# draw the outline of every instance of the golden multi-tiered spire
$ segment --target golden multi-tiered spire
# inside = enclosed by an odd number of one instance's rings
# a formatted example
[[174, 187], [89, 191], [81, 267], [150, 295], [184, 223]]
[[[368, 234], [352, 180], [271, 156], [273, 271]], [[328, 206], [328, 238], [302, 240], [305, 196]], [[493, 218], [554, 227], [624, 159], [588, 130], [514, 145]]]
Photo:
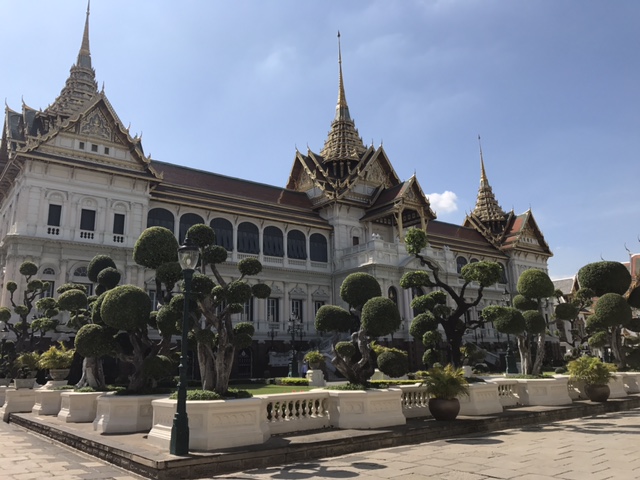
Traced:
[[340, 40], [340, 34], [338, 31], [339, 69], [339, 85], [338, 100], [336, 108], [336, 114], [331, 126], [331, 129], [320, 154], [326, 162], [357, 160], [366, 150], [364, 143], [359, 135], [354, 123], [350, 116], [345, 93], [343, 77]]
[[501, 222], [505, 220], [506, 214], [500, 206], [497, 201], [487, 178], [485, 168], [480, 140], [480, 136], [478, 136], [480, 150], [481, 172], [480, 184], [476, 204], [473, 213], [476, 216], [483, 222]]
[[53, 104], [46, 109], [47, 113], [65, 116], [70, 116], [82, 109], [86, 102], [94, 97], [98, 92], [97, 83], [95, 77], [95, 72], [91, 64], [91, 58], [89, 42], [89, 28], [90, 0], [87, 7], [86, 17], [82, 41], [76, 64], [71, 67], [69, 76], [60, 94], [56, 99]]

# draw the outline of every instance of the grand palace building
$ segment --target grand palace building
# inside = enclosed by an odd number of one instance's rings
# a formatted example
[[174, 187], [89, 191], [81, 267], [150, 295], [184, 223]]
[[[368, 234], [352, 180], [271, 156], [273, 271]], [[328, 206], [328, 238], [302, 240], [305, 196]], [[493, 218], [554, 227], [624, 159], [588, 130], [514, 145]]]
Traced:
[[[404, 181], [398, 177], [383, 147], [365, 146], [350, 115], [339, 59], [337, 108], [326, 141], [315, 150], [296, 151], [286, 186], [267, 185], [159, 161], [145, 155], [140, 138], [130, 134], [96, 80], [89, 45], [89, 18], [88, 11], [80, 51], [60, 94], [42, 111], [25, 105], [16, 110], [6, 107], [0, 146], [0, 305], [10, 306], [6, 282], [21, 279], [17, 267], [27, 259], [39, 265], [38, 278], [50, 282], [52, 296], [58, 286], [71, 281], [91, 285], [87, 277], [87, 263], [98, 253], [112, 256], [123, 276], [123, 281], [145, 288], [154, 297], [154, 273], [133, 263], [132, 250], [141, 232], [149, 226], [166, 226], [182, 242], [188, 227], [200, 223], [210, 225], [217, 234], [217, 243], [228, 250], [228, 258], [220, 270], [228, 280], [238, 276], [236, 265], [243, 258], [256, 257], [264, 264], [263, 273], [250, 281], [269, 284], [272, 297], [248, 302], [236, 321], [252, 321], [256, 330], [252, 347], [238, 352], [234, 374], [242, 378], [284, 374], [293, 342], [298, 351], [327, 345], [327, 339], [314, 330], [314, 315], [322, 304], [342, 304], [338, 290], [344, 278], [355, 271], [368, 272], [379, 280], [383, 293], [397, 302], [404, 323], [395, 336], [379, 340], [410, 351], [416, 369], [421, 347], [407, 333], [413, 314], [409, 302], [418, 292], [402, 289], [398, 283], [405, 272], [423, 268], [406, 250], [402, 239], [410, 226], [427, 230], [429, 245], [424, 253], [440, 265], [444, 277], [452, 286], [463, 284], [458, 274], [464, 265], [483, 259], [501, 263], [505, 275], [499, 283], [486, 289], [482, 302], [468, 314], [476, 320], [483, 306], [505, 302], [515, 293], [518, 276], [529, 267], [547, 271], [547, 260], [552, 254], [530, 210], [520, 214], [503, 211], [489, 183], [481, 153], [479, 165], [480, 183], [475, 206], [460, 226], [439, 221], [415, 175]], [[494, 343], [493, 354], [498, 359], [506, 341], [489, 325], [468, 334], [466, 340], [487, 346]], [[271, 159], [271, 165], [290, 165], [290, 159]]]

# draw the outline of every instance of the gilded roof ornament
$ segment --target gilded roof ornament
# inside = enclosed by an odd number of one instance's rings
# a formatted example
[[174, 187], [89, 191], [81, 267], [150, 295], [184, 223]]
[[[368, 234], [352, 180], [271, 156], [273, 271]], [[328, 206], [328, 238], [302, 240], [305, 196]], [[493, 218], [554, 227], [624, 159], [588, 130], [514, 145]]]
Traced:
[[336, 115], [331, 125], [331, 129], [320, 154], [325, 161], [346, 160], [358, 160], [366, 149], [360, 136], [350, 115], [345, 92], [342, 68], [340, 37], [340, 33], [338, 31], [339, 69], [339, 86], [338, 99], [336, 107]]
[[481, 221], [486, 222], [501, 221], [505, 220], [506, 214], [498, 203], [487, 178], [483, 157], [482, 149], [480, 141], [480, 136], [478, 136], [480, 151], [481, 171], [480, 184], [476, 204], [473, 212]]

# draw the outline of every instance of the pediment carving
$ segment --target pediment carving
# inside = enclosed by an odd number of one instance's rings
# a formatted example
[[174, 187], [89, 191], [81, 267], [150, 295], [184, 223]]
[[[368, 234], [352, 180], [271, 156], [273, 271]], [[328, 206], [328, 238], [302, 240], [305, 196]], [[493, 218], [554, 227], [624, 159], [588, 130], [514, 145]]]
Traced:
[[112, 129], [110, 123], [99, 109], [96, 109], [88, 114], [83, 120], [80, 126], [80, 134], [101, 138], [110, 141], [112, 140]]

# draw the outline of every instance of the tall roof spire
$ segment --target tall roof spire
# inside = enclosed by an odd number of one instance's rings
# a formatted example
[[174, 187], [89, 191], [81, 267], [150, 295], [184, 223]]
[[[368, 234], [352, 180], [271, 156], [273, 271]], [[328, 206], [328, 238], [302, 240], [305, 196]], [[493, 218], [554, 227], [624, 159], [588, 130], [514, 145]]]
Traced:
[[325, 161], [342, 160], [358, 160], [362, 154], [367, 150], [350, 116], [345, 93], [342, 66], [340, 35], [340, 31], [338, 34], [339, 89], [335, 117], [332, 123], [328, 137], [320, 154], [324, 157]]
[[98, 88], [95, 76], [95, 72], [91, 64], [91, 59], [89, 41], [89, 28], [90, 0], [88, 0], [87, 9], [82, 41], [78, 55], [76, 64], [71, 67], [69, 76], [60, 94], [53, 103], [45, 111], [58, 115], [69, 116], [81, 110], [85, 103], [94, 97], [98, 92]]
[[505, 219], [506, 215], [498, 203], [487, 178], [485, 168], [480, 140], [480, 136], [478, 136], [480, 151], [481, 170], [480, 185], [477, 198], [476, 205], [472, 213], [477, 216], [482, 222], [491, 222], [502, 221]]

